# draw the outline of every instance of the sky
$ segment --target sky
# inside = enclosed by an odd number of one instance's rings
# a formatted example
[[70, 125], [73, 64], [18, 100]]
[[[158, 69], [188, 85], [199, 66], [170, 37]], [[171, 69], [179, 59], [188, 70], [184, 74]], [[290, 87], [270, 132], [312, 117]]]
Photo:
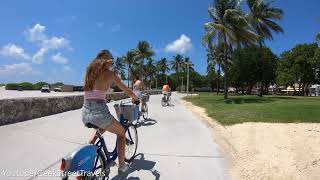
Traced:
[[[58, 0], [27, 0], [23, 1], [13, 0], [2, 0], [0, 8], [0, 83], [17, 82], [27, 81], [32, 82], [45, 81], [50, 83], [59, 82], [82, 85], [86, 67], [100, 49], [109, 49], [115, 57], [123, 55], [130, 49], [136, 48], [137, 42], [145, 40], [149, 42], [156, 53], [154, 60], [165, 56], [169, 61], [178, 53], [191, 58], [196, 70], [202, 74], [206, 74], [206, 52], [201, 43], [204, 34], [203, 23], [210, 21], [207, 11], [208, 7], [212, 4], [213, 0], [163, 0], [159, 1], [143, 0], [129, 0], [125, 1], [113, 0], [102, 0], [88, 1], [70, 0], [66, 1]], [[274, 5], [283, 9], [285, 13], [283, 20], [279, 22], [285, 32], [281, 34], [274, 34], [274, 40], [266, 42], [267, 46], [271, 48], [274, 53], [279, 55], [284, 51], [292, 48], [299, 43], [310, 43], [315, 41], [315, 34], [320, 31], [320, 0], [275, 0]]]

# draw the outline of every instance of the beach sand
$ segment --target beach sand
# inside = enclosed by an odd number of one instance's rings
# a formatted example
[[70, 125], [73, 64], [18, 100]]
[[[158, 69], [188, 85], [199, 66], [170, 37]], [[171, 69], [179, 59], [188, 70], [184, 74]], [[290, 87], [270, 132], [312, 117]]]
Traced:
[[310, 123], [301, 123], [297, 124], [293, 123], [288, 124], [280, 123], [246, 123], [229, 126], [222, 126], [213, 119], [207, 116], [205, 109], [193, 105], [192, 103], [182, 100], [182, 103], [191, 111], [198, 116], [207, 127], [211, 129], [214, 141], [220, 145], [221, 151], [225, 156], [229, 162], [230, 167], [229, 172], [232, 179], [239, 180], [250, 180], [254, 179], [269, 180], [320, 180], [320, 124]]

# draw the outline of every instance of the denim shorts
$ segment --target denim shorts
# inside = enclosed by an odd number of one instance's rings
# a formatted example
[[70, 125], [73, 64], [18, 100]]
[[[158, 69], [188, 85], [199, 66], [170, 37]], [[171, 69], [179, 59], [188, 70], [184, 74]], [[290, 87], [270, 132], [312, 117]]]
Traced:
[[82, 109], [82, 120], [84, 124], [89, 123], [90, 123], [102, 129], [106, 128], [107, 126], [111, 124], [112, 120], [115, 119], [110, 112], [107, 105], [106, 106], [106, 102], [102, 101], [89, 100], [85, 100]]
[[142, 94], [142, 92], [140, 91], [134, 91], [134, 94], [139, 98], [141, 98]]

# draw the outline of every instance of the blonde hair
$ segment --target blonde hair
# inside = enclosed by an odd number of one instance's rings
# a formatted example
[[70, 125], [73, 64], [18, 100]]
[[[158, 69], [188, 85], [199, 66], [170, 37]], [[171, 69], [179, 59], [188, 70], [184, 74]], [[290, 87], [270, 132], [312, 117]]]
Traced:
[[100, 75], [111, 67], [113, 58], [111, 53], [107, 50], [101, 50], [97, 55], [95, 59], [91, 62], [87, 68], [85, 78], [84, 90], [87, 91], [93, 90], [93, 87], [96, 80]]

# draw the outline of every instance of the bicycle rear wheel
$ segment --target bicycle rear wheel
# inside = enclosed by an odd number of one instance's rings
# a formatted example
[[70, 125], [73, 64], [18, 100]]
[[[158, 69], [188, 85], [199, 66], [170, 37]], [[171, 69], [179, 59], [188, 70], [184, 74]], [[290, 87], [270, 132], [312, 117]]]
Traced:
[[125, 157], [125, 159], [126, 162], [131, 162], [134, 158], [135, 157], [138, 144], [138, 136], [136, 127], [132, 125], [130, 125], [126, 131], [125, 135], [126, 137]]
[[142, 110], [143, 108], [143, 113], [142, 114], [144, 119], [146, 120], [148, 117], [148, 107], [146, 103], [144, 104]]

